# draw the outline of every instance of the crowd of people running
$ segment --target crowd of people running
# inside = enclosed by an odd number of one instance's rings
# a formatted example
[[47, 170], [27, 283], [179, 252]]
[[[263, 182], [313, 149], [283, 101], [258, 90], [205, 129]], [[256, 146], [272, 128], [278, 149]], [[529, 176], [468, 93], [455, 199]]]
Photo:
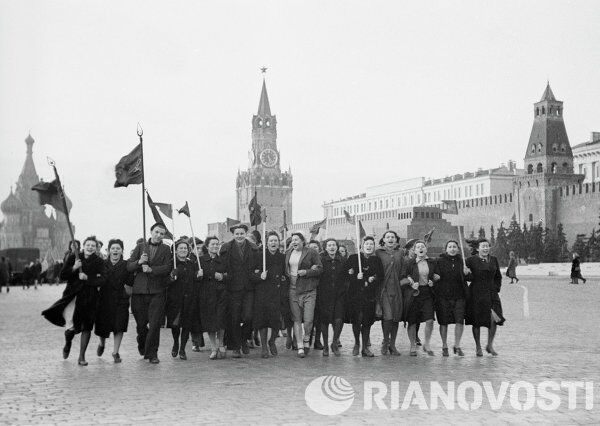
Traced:
[[[259, 345], [263, 359], [276, 356], [283, 347], [276, 344], [276, 338], [283, 334], [286, 348], [304, 359], [315, 348], [325, 356], [340, 356], [340, 337], [344, 324], [351, 324], [354, 339], [352, 352], [354, 356], [373, 357], [370, 333], [375, 322], [380, 321], [383, 334], [380, 350], [381, 355], [400, 355], [396, 341], [401, 322], [407, 327], [410, 356], [435, 355], [431, 342], [435, 318], [439, 326], [443, 356], [449, 356], [448, 326], [454, 324], [453, 355], [464, 356], [461, 340], [465, 323], [471, 325], [477, 356], [483, 356], [483, 350], [495, 357], [494, 339], [497, 327], [505, 322], [499, 295], [502, 277], [497, 259], [490, 255], [490, 243], [484, 239], [478, 241], [473, 254], [463, 261], [457, 240], [448, 241], [442, 254], [436, 259], [428, 258], [426, 242], [412, 239], [403, 247], [396, 232], [387, 230], [379, 242], [369, 236], [362, 239], [359, 252], [351, 255], [334, 239], [307, 242], [303, 234], [295, 231], [283, 245], [278, 232], [267, 232], [263, 250], [260, 232], [249, 233], [246, 225], [240, 224], [230, 228], [234, 239], [223, 244], [215, 235], [204, 239], [182, 237], [171, 246], [162, 242], [167, 229], [159, 222], [151, 227], [149, 240], [140, 239], [125, 261], [123, 241], [115, 238], [108, 242], [106, 259], [98, 253], [98, 240], [92, 236], [85, 239], [82, 246], [73, 241], [59, 276], [67, 282], [62, 298], [42, 313], [52, 324], [66, 327], [63, 357], [68, 358], [75, 335], [81, 333], [78, 364], [87, 365], [86, 352], [93, 330], [100, 339], [96, 354], [101, 356], [111, 332], [114, 337], [113, 362], [122, 362], [119, 352], [124, 333], [128, 330], [130, 307], [135, 319], [139, 354], [154, 364], [159, 363], [158, 352], [161, 327], [165, 325], [172, 330], [173, 343], [171, 356], [187, 360], [186, 347], [191, 338], [194, 351], [203, 345], [203, 332], [208, 334], [211, 360], [242, 357]], [[480, 328], [489, 328], [486, 347], [482, 350]], [[419, 340], [419, 326], [425, 322], [423, 340]]]

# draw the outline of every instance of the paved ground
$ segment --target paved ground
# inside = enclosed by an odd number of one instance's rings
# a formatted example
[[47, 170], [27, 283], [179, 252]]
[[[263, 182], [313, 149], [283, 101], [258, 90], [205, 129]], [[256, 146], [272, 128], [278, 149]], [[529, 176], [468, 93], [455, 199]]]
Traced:
[[[0, 424], [101, 423], [262, 423], [266, 424], [357, 423], [393, 422], [398, 423], [522, 423], [529, 422], [591, 424], [600, 422], [600, 342], [599, 319], [600, 284], [568, 285], [563, 277], [539, 277], [520, 281], [528, 290], [530, 318], [523, 317], [523, 287], [505, 284], [502, 294], [507, 324], [500, 329], [496, 347], [501, 356], [476, 358], [469, 326], [462, 345], [467, 355], [463, 358], [443, 358], [436, 326], [433, 342], [436, 356], [409, 357], [406, 337], [403, 332], [399, 347], [403, 356], [367, 359], [351, 356], [352, 342], [350, 328], [344, 329], [342, 356], [325, 358], [317, 350], [302, 361], [283, 348], [283, 339], [279, 339], [280, 357], [262, 360], [255, 349], [247, 359], [208, 361], [208, 352], [194, 353], [188, 350], [189, 361], [170, 358], [170, 333], [165, 329], [161, 337], [160, 364], [155, 366], [141, 360], [136, 351], [134, 332], [126, 334], [121, 352], [124, 363], [113, 365], [110, 345], [101, 359], [94, 354], [97, 340], [93, 337], [88, 354], [89, 367], [78, 367], [75, 356], [62, 361], [63, 330], [49, 324], [40, 315], [41, 310], [50, 305], [62, 291], [62, 286], [25, 290], [15, 288], [8, 294], [0, 294]], [[364, 380], [382, 381], [391, 389], [391, 381], [399, 381], [400, 404], [410, 380], [419, 381], [428, 401], [430, 381], [446, 382], [471, 380], [480, 383], [490, 381], [496, 390], [502, 382], [530, 381], [535, 387], [540, 381], [594, 381], [593, 410], [585, 410], [583, 392], [578, 393], [576, 410], [568, 410], [566, 390], [558, 392], [561, 402], [557, 410], [543, 411], [536, 407], [526, 411], [518, 411], [506, 400], [501, 410], [493, 410], [485, 398], [481, 408], [471, 411], [444, 408], [421, 410], [414, 404], [406, 410], [364, 410]], [[342, 414], [330, 417], [314, 413], [305, 402], [305, 388], [312, 380], [323, 375], [337, 375], [347, 380], [356, 392], [352, 407]], [[373, 335], [374, 350], [380, 341], [381, 333], [377, 323]], [[76, 337], [72, 352], [77, 353], [78, 341]], [[384, 401], [390, 406], [389, 394]]]

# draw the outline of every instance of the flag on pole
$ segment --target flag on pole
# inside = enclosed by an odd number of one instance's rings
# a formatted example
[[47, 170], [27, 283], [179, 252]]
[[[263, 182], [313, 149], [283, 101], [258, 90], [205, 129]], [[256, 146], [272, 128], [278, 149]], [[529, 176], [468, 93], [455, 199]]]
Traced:
[[170, 219], [173, 220], [173, 213], [172, 204], [162, 203], [156, 202], [155, 205], [160, 211], [162, 213]]
[[150, 196], [148, 191], [146, 191], [147, 200], [153, 217], [156, 223], [162, 224], [166, 228], [165, 238], [169, 239], [174, 240], [173, 236], [166, 226], [159, 212], [158, 205], [162, 205], [165, 203], [154, 203]]
[[427, 244], [428, 244], [431, 242], [433, 233], [434, 233], [435, 229], [435, 227], [434, 227], [423, 237], [423, 241]]
[[[51, 182], [40, 182], [33, 186], [31, 189], [38, 192], [40, 205], [51, 205], [55, 209], [64, 213], [69, 213], [65, 211], [65, 204], [62, 199], [62, 190], [59, 183], [56, 179]], [[67, 206], [69, 210], [70, 210], [70, 206]]]
[[351, 216], [349, 212], [345, 210], [343, 210], [344, 215], [347, 222], [353, 225], [355, 225], [355, 217]]
[[250, 220], [250, 224], [251, 226], [255, 226], [259, 225], [262, 221], [261, 212], [262, 209], [260, 205], [257, 200], [257, 193], [255, 190], [254, 196], [250, 202], [249, 206]]
[[184, 214], [190, 218], [190, 212], [188, 202], [186, 201], [184, 206], [177, 210], [179, 214]]
[[311, 235], [311, 238], [319, 233], [320, 229], [326, 229], [327, 225], [327, 218], [326, 218], [321, 221], [315, 224], [311, 227], [309, 231]]
[[142, 145], [140, 143], [128, 154], [121, 158], [115, 167], [116, 180], [114, 186], [115, 188], [120, 187], [126, 187], [131, 184], [140, 184], [143, 182], [144, 178], [142, 162]]
[[446, 214], [450, 214], [457, 215], [458, 213], [458, 208], [457, 201], [455, 200], [441, 200], [444, 204], [444, 209], [441, 211]]
[[[345, 210], [343, 210], [344, 215], [347, 222], [353, 225], [356, 225], [356, 215], [351, 217], [350, 213]], [[366, 232], [362, 224], [362, 221], [358, 220], [359, 232], [359, 237], [361, 240], [366, 236]]]

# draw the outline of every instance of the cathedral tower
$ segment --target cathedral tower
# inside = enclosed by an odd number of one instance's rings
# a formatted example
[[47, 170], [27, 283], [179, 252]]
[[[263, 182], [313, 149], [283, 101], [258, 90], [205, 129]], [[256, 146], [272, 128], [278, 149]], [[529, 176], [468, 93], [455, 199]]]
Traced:
[[266, 224], [268, 229], [277, 231], [283, 223], [285, 210], [287, 224], [292, 223], [292, 176], [290, 170], [281, 172], [280, 154], [277, 145], [277, 123], [276, 116], [271, 113], [265, 79], [263, 82], [257, 114], [252, 116], [252, 146], [249, 152], [249, 163], [247, 171], [238, 172], [236, 184], [236, 203], [237, 219], [245, 223], [250, 222], [248, 205], [256, 192], [259, 205], [266, 209], [267, 215]]

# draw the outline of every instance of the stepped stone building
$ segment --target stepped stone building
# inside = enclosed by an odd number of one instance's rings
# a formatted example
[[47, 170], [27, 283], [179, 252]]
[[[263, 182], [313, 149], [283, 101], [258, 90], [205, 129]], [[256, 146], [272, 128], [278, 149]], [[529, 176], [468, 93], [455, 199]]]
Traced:
[[[67, 248], [70, 239], [66, 217], [62, 212], [55, 211], [56, 217], [46, 215], [44, 206], [40, 206], [38, 193], [31, 190], [31, 187], [40, 182], [33, 160], [33, 150], [34, 140], [30, 135], [25, 139], [26, 149], [26, 156], [24, 164], [14, 190], [11, 188], [8, 196], [0, 205], [3, 217], [0, 227], [0, 249], [15, 248], [39, 248], [41, 257], [49, 255], [55, 260], [62, 259], [62, 255]], [[71, 202], [67, 198], [67, 204], [71, 206]]]

